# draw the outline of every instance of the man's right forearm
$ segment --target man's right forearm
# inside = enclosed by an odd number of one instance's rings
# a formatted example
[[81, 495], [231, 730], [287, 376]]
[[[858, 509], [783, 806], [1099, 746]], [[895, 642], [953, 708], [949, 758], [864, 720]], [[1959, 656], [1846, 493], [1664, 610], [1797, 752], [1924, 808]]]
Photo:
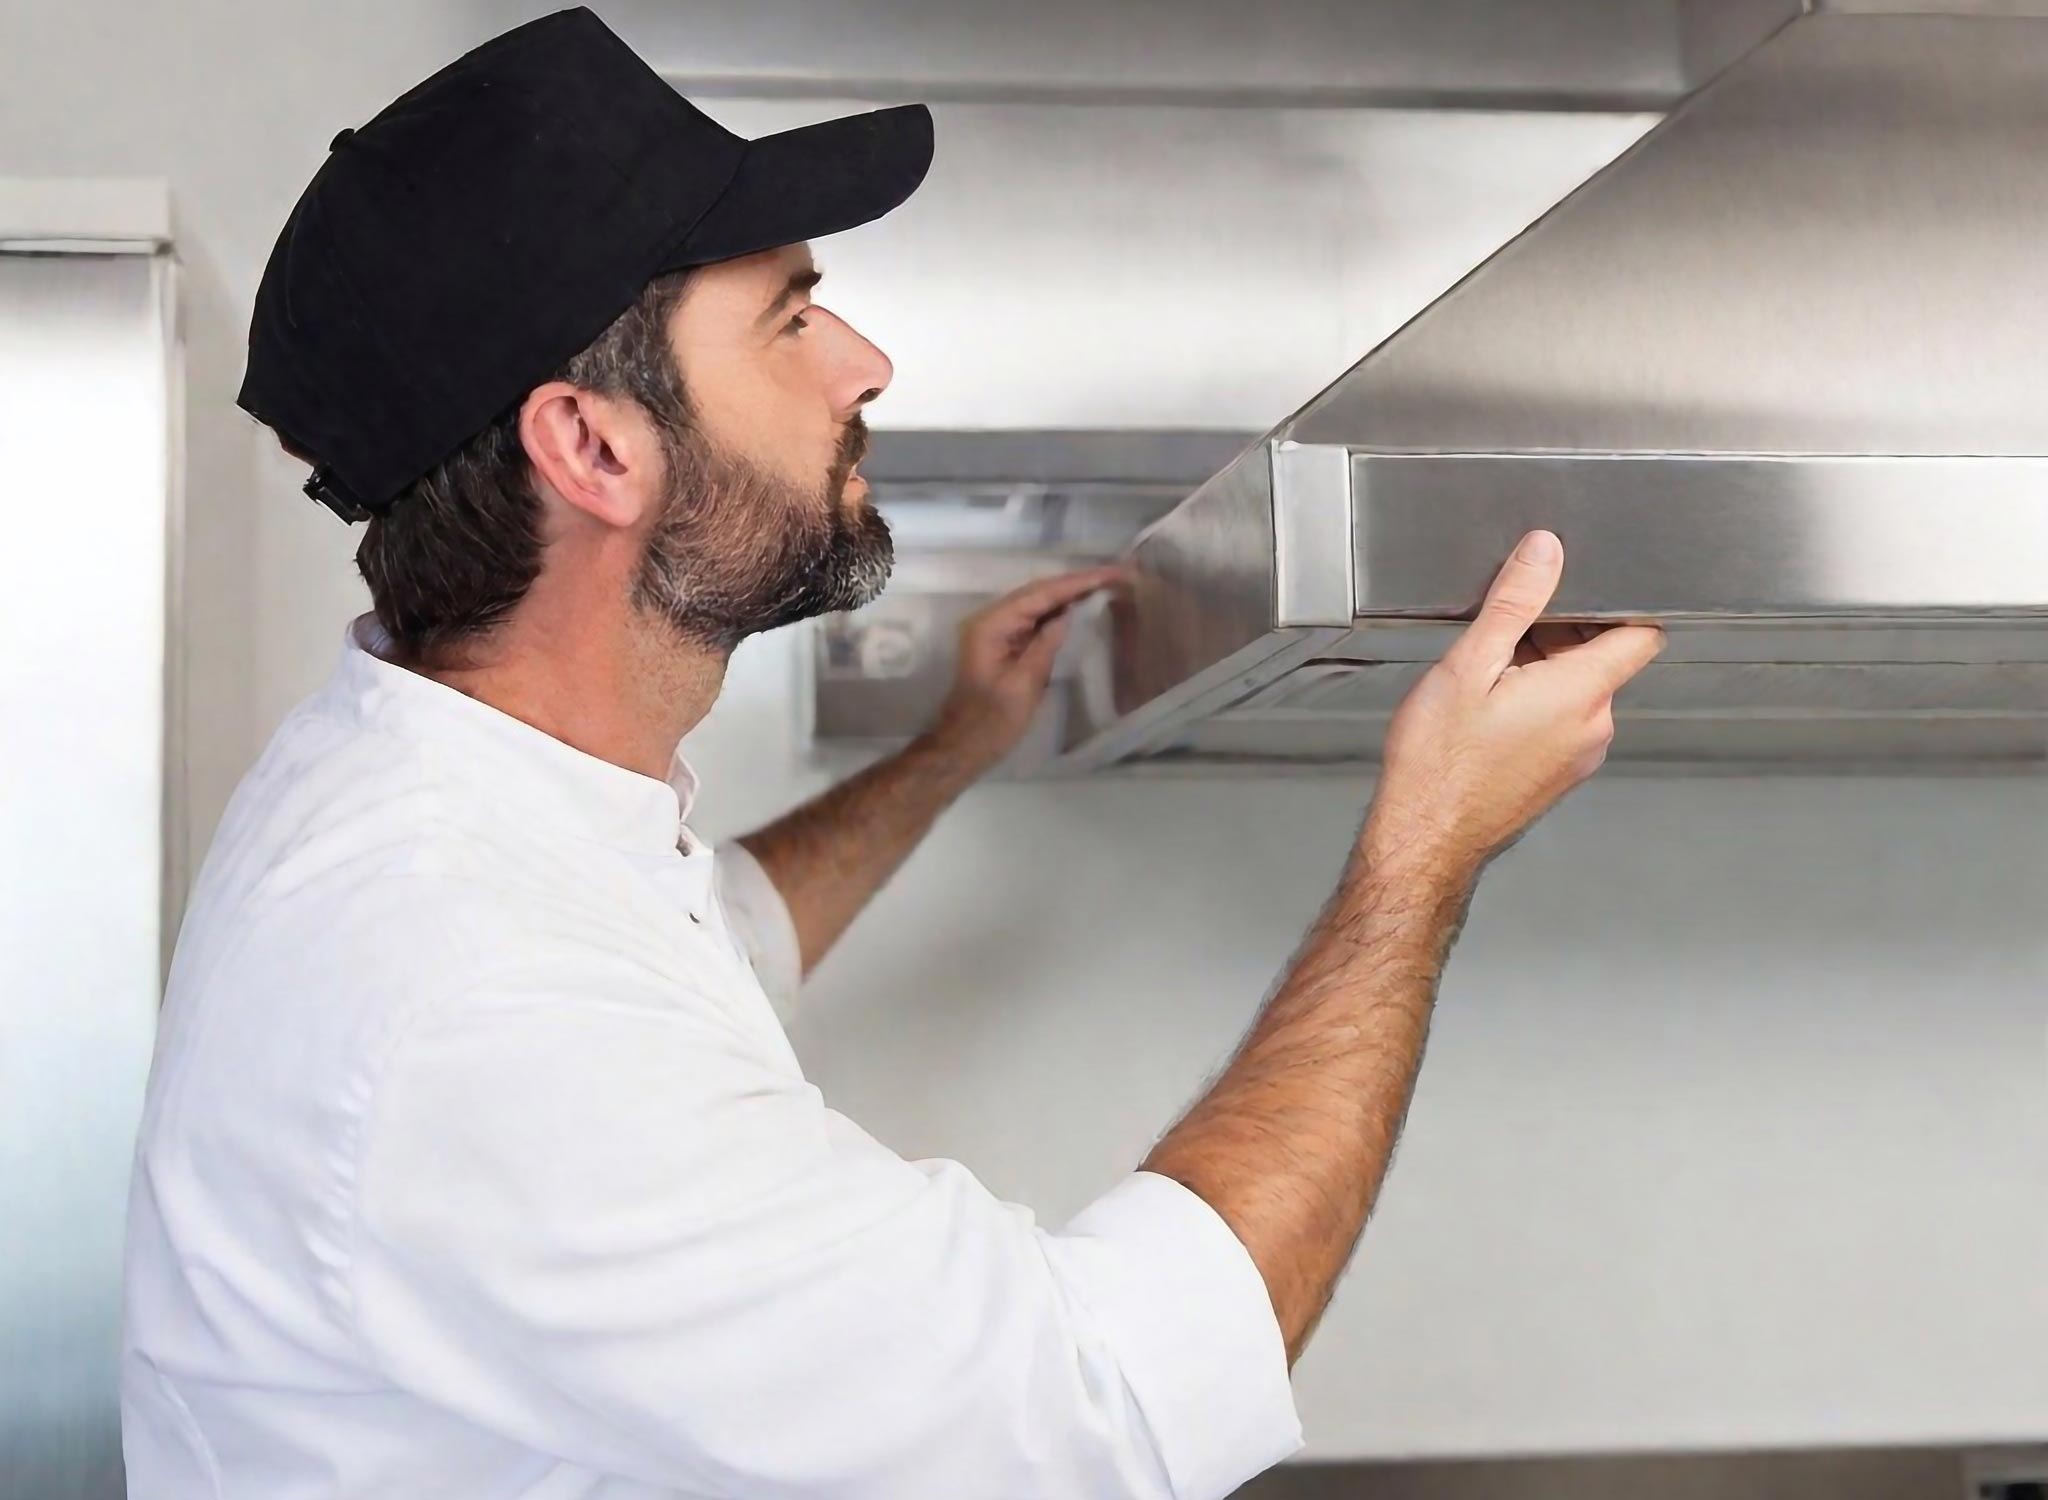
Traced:
[[1502, 569], [1472, 625], [1410, 692], [1390, 723], [1373, 811], [1340, 886], [1238, 1054], [1207, 1095], [1154, 1149], [1145, 1168], [1181, 1182], [1215, 1209], [1241, 1240], [1265, 1281], [1291, 1362], [1302, 1350], [1348, 1260], [1387, 1170], [1415, 1081], [1440, 974], [1482, 866], [1601, 764], [1613, 733], [1613, 697], [1663, 646], [1662, 632], [1641, 626], [1593, 632], [1574, 626], [1538, 626], [1561, 578], [1562, 547], [1555, 535], [1530, 533]]
[[1266, 1282], [1292, 1364], [1315, 1327], [1366, 1221], [1390, 1161], [1413, 1088], [1443, 963], [1460, 925], [1476, 874], [1383, 848], [1369, 827], [1330, 902], [1232, 1062], [1193, 1110], [1158, 1143], [1143, 1167], [1182, 1183], [1212, 1206], [1243, 1241]]

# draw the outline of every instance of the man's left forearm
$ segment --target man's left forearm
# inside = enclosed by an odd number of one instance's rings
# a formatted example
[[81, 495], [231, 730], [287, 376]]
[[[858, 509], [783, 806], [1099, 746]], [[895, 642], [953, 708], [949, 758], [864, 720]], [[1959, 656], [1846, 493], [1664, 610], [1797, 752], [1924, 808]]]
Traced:
[[897, 754], [839, 785], [777, 822], [741, 840], [781, 892], [796, 928], [803, 969], [808, 974], [961, 792], [1019, 745], [1047, 691], [1068, 608], [1080, 599], [1121, 579], [1121, 568], [1102, 567], [1038, 580], [1013, 591], [976, 613], [962, 627], [954, 684], [931, 730]]
[[897, 754], [870, 767], [739, 842], [763, 865], [788, 907], [797, 934], [804, 973], [808, 974], [914, 849], [941, 814], [987, 767], [937, 735], [926, 735]]

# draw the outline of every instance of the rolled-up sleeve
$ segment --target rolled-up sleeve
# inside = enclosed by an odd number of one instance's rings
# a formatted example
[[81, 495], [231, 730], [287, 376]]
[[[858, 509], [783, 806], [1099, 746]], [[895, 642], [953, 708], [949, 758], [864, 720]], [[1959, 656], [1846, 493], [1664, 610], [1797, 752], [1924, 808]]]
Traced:
[[1263, 1284], [1242, 1245], [1210, 1208], [1177, 1184], [1142, 1172], [1125, 1180], [1057, 1233], [995, 1197], [957, 1163], [902, 1160], [824, 1104], [816, 1090], [701, 1007], [623, 977], [602, 997], [527, 981], [443, 1005], [408, 1029], [375, 1089], [361, 1152], [349, 1292], [364, 1353], [390, 1379], [490, 1429], [599, 1472], [700, 1495], [867, 1500], [917, 1495], [1207, 1500], [1223, 1496], [1300, 1445], [1282, 1342]]
[[1177, 1496], [1222, 1495], [1299, 1449], [1302, 1443], [1282, 1338], [1265, 1284], [1243, 1243], [1206, 1201], [1170, 1178], [1139, 1171], [1104, 1195], [1047, 1242], [1047, 1254], [1117, 1352], [1121, 1371], [1143, 1413]]

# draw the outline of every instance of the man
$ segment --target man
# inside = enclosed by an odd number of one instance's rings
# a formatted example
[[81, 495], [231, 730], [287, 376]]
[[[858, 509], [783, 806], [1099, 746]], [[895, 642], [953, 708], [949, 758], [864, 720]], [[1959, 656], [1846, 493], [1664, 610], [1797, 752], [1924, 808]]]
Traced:
[[170, 983], [132, 1193], [123, 1402], [131, 1495], [154, 1497], [1219, 1497], [1299, 1444], [1287, 1373], [1332, 1292], [1386, 1169], [1418, 1063], [1439, 973], [1482, 865], [1601, 761], [1613, 693], [1657, 651], [1653, 630], [1530, 635], [1562, 567], [1555, 537], [1528, 538], [1469, 631], [1398, 715], [1377, 796], [1341, 884], [1228, 1070], [1134, 1172], [1058, 1233], [994, 1199], [959, 1165], [904, 1161], [829, 1109], [803, 1078], [767, 999], [816, 964], [946, 805], [1017, 742], [1043, 694], [1065, 607], [1115, 578], [1099, 571], [1022, 589], [968, 627], [954, 696], [916, 745], [754, 837], [715, 853], [683, 825], [694, 785], [674, 751], [716, 698], [730, 651], [745, 635], [873, 598], [889, 573], [890, 541], [857, 473], [865, 409], [890, 383], [887, 358], [817, 301], [808, 239], [876, 218], [910, 195], [930, 161], [929, 115], [894, 109], [743, 143], [683, 102], [586, 11], [525, 25], [460, 60], [336, 143], [281, 235], [258, 295], [242, 404], [316, 465], [309, 490], [366, 529], [357, 557], [373, 599], [328, 685], [287, 719], [229, 806], [193, 898]]

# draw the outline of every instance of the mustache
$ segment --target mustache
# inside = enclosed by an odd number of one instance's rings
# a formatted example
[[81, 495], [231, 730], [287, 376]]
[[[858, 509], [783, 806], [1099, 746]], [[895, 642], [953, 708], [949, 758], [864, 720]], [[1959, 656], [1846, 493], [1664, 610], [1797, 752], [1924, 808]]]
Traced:
[[871, 436], [862, 416], [857, 415], [847, 424], [840, 441], [837, 465], [838, 471], [843, 474], [849, 472], [866, 456], [870, 448]]

